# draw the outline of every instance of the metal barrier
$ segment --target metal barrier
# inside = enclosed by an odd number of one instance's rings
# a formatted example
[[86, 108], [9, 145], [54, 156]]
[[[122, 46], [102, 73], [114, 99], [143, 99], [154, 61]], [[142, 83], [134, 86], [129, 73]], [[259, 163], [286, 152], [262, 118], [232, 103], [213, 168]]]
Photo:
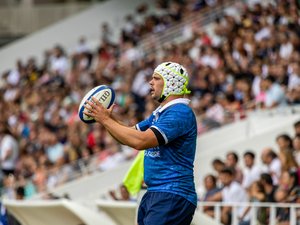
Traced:
[[237, 208], [240, 207], [251, 207], [250, 214], [250, 225], [256, 225], [258, 224], [257, 219], [257, 212], [259, 208], [263, 208], [265, 207], [270, 209], [269, 216], [269, 225], [276, 225], [278, 224], [276, 216], [276, 210], [280, 208], [288, 208], [289, 210], [289, 224], [292, 225], [298, 225], [300, 222], [300, 217], [299, 212], [297, 216], [297, 211], [300, 212], [300, 204], [298, 203], [255, 203], [251, 202], [239, 203], [209, 202], [198, 202], [198, 208], [197, 210], [203, 211], [203, 207], [208, 206], [213, 206], [214, 208], [214, 220], [220, 224], [221, 224], [221, 207], [225, 206], [229, 206], [232, 207], [232, 225], [238, 225], [238, 219]]

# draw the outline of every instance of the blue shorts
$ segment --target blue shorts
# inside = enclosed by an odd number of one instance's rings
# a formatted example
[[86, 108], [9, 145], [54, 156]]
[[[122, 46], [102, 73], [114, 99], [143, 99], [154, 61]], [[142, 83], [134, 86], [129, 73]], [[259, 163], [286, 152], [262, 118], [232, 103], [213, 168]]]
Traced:
[[138, 211], [138, 225], [190, 225], [196, 208], [196, 206], [184, 198], [178, 195], [172, 193], [162, 192], [147, 192], [143, 197], [140, 204]]

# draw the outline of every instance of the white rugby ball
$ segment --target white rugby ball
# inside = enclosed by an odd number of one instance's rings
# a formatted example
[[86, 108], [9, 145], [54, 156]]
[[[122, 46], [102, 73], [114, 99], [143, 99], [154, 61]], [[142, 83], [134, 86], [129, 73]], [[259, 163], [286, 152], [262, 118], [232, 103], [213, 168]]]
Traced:
[[109, 108], [113, 103], [115, 99], [115, 94], [114, 90], [110, 87], [105, 85], [102, 85], [95, 87], [88, 92], [83, 98], [79, 106], [78, 113], [79, 116], [82, 121], [86, 123], [93, 123], [95, 122], [94, 118], [88, 116], [84, 114], [85, 108], [86, 101], [91, 99], [93, 96], [97, 98], [102, 105], [106, 108]]

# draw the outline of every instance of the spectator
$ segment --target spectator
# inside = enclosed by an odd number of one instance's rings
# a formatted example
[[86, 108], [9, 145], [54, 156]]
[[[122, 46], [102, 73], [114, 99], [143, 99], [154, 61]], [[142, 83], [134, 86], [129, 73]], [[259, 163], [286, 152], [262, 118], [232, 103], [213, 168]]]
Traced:
[[242, 171], [238, 166], [238, 159], [239, 161], [238, 155], [234, 152], [228, 152], [226, 156], [226, 163], [225, 161], [226, 166], [232, 168], [235, 174], [235, 181], [242, 183], [243, 181], [243, 175]]
[[245, 168], [243, 171], [243, 180], [242, 185], [246, 190], [250, 188], [250, 187], [254, 182], [259, 180], [262, 172], [260, 166], [256, 165], [255, 164], [255, 155], [252, 151], [248, 151], [244, 153], [244, 160]]
[[19, 148], [18, 143], [16, 139], [13, 135], [8, 125], [4, 123], [0, 123], [0, 134], [1, 138], [0, 149], [1, 158], [0, 156], [1, 167], [3, 174], [7, 176], [15, 173], [15, 167], [18, 159], [19, 153]]
[[57, 136], [53, 132], [49, 131], [47, 132], [48, 134], [47, 146], [45, 149], [47, 156], [51, 163], [55, 163], [61, 158], [64, 156], [63, 145], [57, 140]]
[[279, 158], [281, 162], [281, 167], [282, 171], [288, 171], [292, 170], [296, 171], [298, 167], [298, 165], [294, 157], [293, 151], [285, 149], [280, 153]]
[[291, 69], [288, 82], [288, 90], [291, 91], [298, 88], [300, 85], [300, 67], [298, 63], [292, 63], [291, 65]]
[[298, 165], [300, 165], [300, 135], [296, 135], [293, 139], [293, 145], [294, 153], [294, 157]]
[[274, 186], [275, 185], [279, 184], [278, 183], [279, 178], [281, 174], [282, 166], [282, 164], [276, 153], [270, 148], [266, 148], [262, 150], [261, 158], [264, 165], [265, 164], [267, 167], [267, 172], [271, 174]]
[[288, 134], [282, 134], [276, 137], [276, 142], [279, 148], [279, 152], [282, 152], [284, 150], [288, 150], [292, 151], [293, 150], [292, 139]]
[[[240, 203], [247, 202], [249, 201], [248, 196], [246, 192], [239, 183], [235, 181], [235, 175], [234, 171], [230, 168], [227, 167], [222, 170], [220, 174], [220, 179], [224, 187], [221, 192], [219, 192], [212, 196], [208, 198], [208, 200], [213, 201], [221, 201], [225, 203], [229, 203], [240, 202]], [[229, 206], [225, 206], [222, 208], [221, 217], [221, 221], [226, 225], [230, 225], [232, 220], [232, 211], [231, 213], [232, 208]], [[243, 216], [243, 220], [239, 222], [249, 222], [250, 218], [248, 214], [247, 215], [243, 215], [244, 210], [245, 212], [245, 207], [242, 206], [237, 208], [237, 212], [238, 216], [239, 217]]]
[[300, 121], [298, 121], [294, 123], [295, 136], [296, 135], [300, 135]]
[[[217, 187], [217, 178], [214, 176], [210, 174], [205, 176], [204, 181], [205, 190], [206, 190], [205, 194], [203, 198], [203, 201], [208, 201], [209, 198], [217, 193], [221, 191], [221, 189]], [[205, 206], [203, 210], [206, 214], [212, 217], [214, 217], [214, 207], [206, 206]]]
[[[249, 190], [249, 194], [250, 202], [258, 203], [267, 201], [266, 200], [266, 195], [263, 184], [259, 181], [256, 181], [252, 183]], [[258, 208], [257, 209], [257, 221], [258, 221], [260, 225], [264, 225], [268, 224], [267, 219], [268, 221], [267, 208], [265, 207], [260, 207]], [[250, 211], [251, 207], [249, 207], [251, 206], [247, 207], [242, 215], [242, 216], [238, 219], [242, 221], [244, 217]]]
[[52, 55], [50, 59], [50, 70], [56, 75], [65, 76], [69, 67], [67, 57], [66, 58], [63, 48], [60, 46], [58, 45], [53, 48], [53, 50]]
[[[288, 207], [283, 208], [283, 207], [281, 208], [277, 208], [276, 215], [277, 224], [280, 225], [285, 225], [289, 224], [290, 218], [290, 211]], [[277, 203], [288, 203], [288, 191], [284, 189], [278, 188], [275, 193], [275, 199]]]
[[268, 108], [274, 108], [274, 107], [286, 105], [286, 99], [283, 91], [279, 84], [275, 83], [275, 81], [273, 77], [269, 76], [262, 80], [262, 87], [265, 92], [265, 100], [263, 103], [263, 107]]
[[290, 57], [293, 50], [293, 46], [289, 39], [289, 37], [287, 33], [281, 33], [279, 36], [280, 41], [281, 45], [280, 44], [279, 54], [281, 58], [285, 59], [289, 59], [289, 57]]
[[296, 172], [297, 171], [283, 171], [281, 177], [280, 176], [279, 188], [285, 190], [287, 190], [289, 194], [293, 192], [297, 189], [298, 183], [298, 176]]
[[215, 175], [219, 176], [220, 172], [224, 169], [226, 165], [225, 164], [221, 159], [217, 158], [215, 158], [212, 162], [213, 169], [214, 169], [217, 174]]
[[16, 199], [15, 190], [16, 182], [15, 177], [11, 174], [9, 175], [4, 177], [3, 184], [2, 192], [1, 194], [4, 198], [14, 200], [12, 199]]
[[274, 185], [273, 183], [272, 176], [270, 174], [266, 173], [262, 173], [260, 177], [260, 181], [262, 184], [264, 188], [266, 195], [266, 202], [275, 202], [275, 193], [278, 187], [279, 186]]

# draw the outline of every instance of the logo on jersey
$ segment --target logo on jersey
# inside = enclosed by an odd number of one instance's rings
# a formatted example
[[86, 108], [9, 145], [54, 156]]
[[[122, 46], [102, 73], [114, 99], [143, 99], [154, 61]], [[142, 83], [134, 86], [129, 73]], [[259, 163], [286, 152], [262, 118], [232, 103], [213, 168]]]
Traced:
[[160, 152], [158, 149], [157, 151], [151, 150], [146, 150], [144, 154], [145, 157], [150, 157], [155, 158], [160, 157]]

